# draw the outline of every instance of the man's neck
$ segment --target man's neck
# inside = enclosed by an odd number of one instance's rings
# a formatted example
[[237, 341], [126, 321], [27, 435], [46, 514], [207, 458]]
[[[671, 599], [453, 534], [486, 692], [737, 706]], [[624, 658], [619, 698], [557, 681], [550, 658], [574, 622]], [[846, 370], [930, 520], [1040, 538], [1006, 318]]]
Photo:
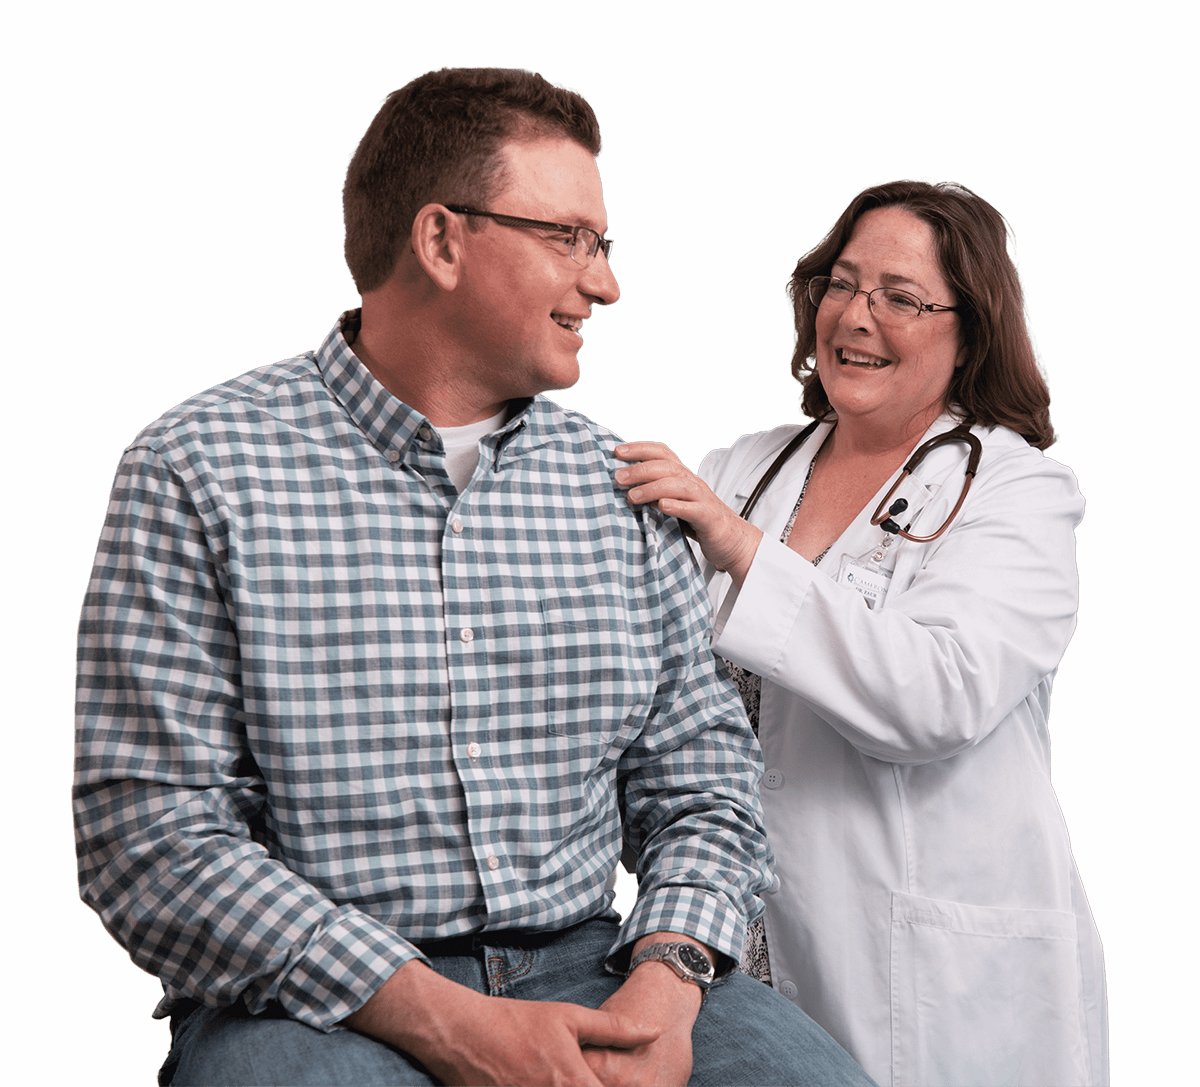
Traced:
[[489, 418], [504, 410], [507, 402], [487, 402], [457, 376], [456, 368], [417, 345], [409, 345], [414, 349], [396, 349], [394, 342], [372, 343], [364, 328], [352, 345], [354, 352], [376, 379], [396, 397], [425, 416], [434, 426], [445, 427], [463, 426]]

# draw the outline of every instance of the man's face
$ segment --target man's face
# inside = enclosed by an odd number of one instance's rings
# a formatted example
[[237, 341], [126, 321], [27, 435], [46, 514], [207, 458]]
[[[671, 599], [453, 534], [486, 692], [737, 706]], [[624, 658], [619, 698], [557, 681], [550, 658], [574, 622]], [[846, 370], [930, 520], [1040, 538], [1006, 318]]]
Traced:
[[[603, 253], [598, 252], [589, 265], [572, 260], [561, 235], [530, 228], [504, 226], [486, 219], [483, 231], [464, 233], [462, 273], [456, 299], [459, 319], [456, 337], [465, 351], [463, 376], [493, 404], [575, 384], [579, 376], [578, 351], [584, 340], [579, 331], [593, 304], [610, 304], [619, 298], [619, 288]], [[549, 138], [506, 145], [501, 151], [507, 166], [508, 187], [490, 197], [482, 210], [557, 223], [590, 227], [602, 235], [608, 226], [596, 161], [587, 149], [569, 139]]]

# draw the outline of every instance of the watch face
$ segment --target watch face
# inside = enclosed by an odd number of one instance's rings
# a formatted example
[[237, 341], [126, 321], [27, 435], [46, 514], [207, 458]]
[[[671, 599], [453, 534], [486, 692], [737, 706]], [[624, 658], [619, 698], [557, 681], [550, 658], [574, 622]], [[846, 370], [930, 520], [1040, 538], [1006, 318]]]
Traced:
[[683, 945], [678, 948], [678, 957], [680, 961], [687, 969], [701, 976], [707, 976], [712, 973], [712, 968], [706, 956], [696, 947], [689, 945]]

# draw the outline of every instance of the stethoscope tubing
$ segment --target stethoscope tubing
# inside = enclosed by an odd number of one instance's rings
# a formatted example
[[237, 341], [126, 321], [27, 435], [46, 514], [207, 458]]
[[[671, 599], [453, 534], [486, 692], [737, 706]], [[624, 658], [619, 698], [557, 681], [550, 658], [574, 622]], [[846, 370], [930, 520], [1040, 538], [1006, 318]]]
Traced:
[[[959, 514], [969, 492], [982, 455], [982, 444], [965, 423], [921, 443], [909, 459], [896, 481], [879, 504], [871, 520], [871, 525], [883, 527], [884, 531], [914, 542], [925, 543], [939, 538]], [[899, 499], [889, 507], [889, 502], [904, 481], [933, 449], [952, 442], [962, 442], [968, 445], [969, 453], [962, 491], [953, 509], [946, 520], [936, 532], [925, 536], [915, 536], [897, 524], [892, 518], [907, 508], [907, 500]], [[820, 420], [810, 423], [789, 441], [759, 480], [743, 507], [740, 516], [746, 521], [764, 492], [790, 458], [816, 429]]]

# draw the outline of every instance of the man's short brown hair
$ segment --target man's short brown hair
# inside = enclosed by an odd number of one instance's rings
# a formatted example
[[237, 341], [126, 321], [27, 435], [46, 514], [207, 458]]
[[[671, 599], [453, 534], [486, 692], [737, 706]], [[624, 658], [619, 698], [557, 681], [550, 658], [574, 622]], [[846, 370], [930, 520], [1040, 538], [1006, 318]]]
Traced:
[[426, 74], [391, 93], [365, 133], [350, 163], [343, 191], [346, 260], [359, 292], [377, 289], [390, 277], [419, 209], [432, 201], [485, 207], [489, 196], [504, 187], [503, 163], [497, 155], [505, 143], [549, 137], [571, 138], [595, 155], [600, 151], [600, 130], [594, 113], [582, 95], [554, 86], [537, 74], [517, 69], [444, 69]]

